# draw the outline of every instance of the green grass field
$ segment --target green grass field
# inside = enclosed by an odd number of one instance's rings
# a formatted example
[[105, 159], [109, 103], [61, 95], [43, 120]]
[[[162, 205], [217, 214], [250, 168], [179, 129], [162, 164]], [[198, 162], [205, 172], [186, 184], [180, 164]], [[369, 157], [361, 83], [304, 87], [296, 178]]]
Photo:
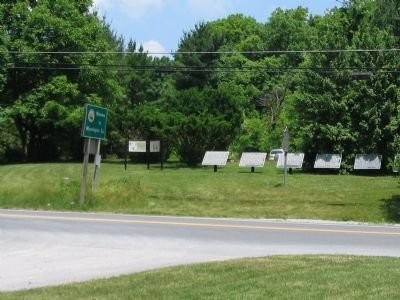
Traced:
[[53, 299], [203, 299], [379, 299], [400, 299], [400, 290], [398, 283], [400, 276], [400, 260], [395, 258], [336, 256], [303, 256], [297, 257], [277, 256], [264, 258], [237, 260], [225, 262], [201, 264], [177, 267], [94, 281], [57, 287], [53, 287], [10, 293], [0, 293], [0, 299]]
[[[212, 168], [188, 168], [175, 163], [167, 164], [162, 172], [155, 164], [148, 171], [145, 165], [129, 164], [126, 172], [121, 162], [110, 162], [101, 164], [98, 186], [95, 194], [91, 192], [89, 179], [87, 202], [83, 205], [79, 205], [79, 195], [82, 172], [82, 163], [26, 164], [0, 166], [0, 208], [21, 208], [55, 210], [76, 210], [144, 214], [226, 217], [272, 218], [298, 218], [376, 222], [400, 222], [400, 180], [391, 176], [320, 174], [313, 174], [296, 171], [288, 177], [287, 187], [283, 187], [283, 172], [275, 168], [272, 162], [252, 174], [249, 169], [239, 168], [235, 162], [214, 173]], [[92, 165], [89, 171], [90, 176], [93, 171]]]
[[[110, 162], [101, 165], [98, 187], [95, 193], [89, 191], [85, 205], [79, 205], [79, 196], [82, 167], [80, 163], [26, 164], [0, 166], [0, 207], [57, 210], [92, 211], [145, 214], [228, 217], [272, 218], [298, 218], [378, 222], [400, 222], [400, 180], [391, 176], [320, 174], [313, 174], [296, 171], [288, 177], [287, 186], [283, 186], [283, 172], [275, 168], [272, 163], [254, 173], [231, 164], [215, 173], [212, 168], [188, 168], [175, 163], [168, 163], [163, 171], [154, 165], [148, 171], [145, 165], [129, 165], [126, 172], [122, 163]], [[306, 256], [294, 257], [278, 256], [172, 268], [70, 285], [10, 293], [0, 293], [0, 299], [255, 299], [399, 299], [400, 260], [396, 258], [378, 258], [338, 256]]]

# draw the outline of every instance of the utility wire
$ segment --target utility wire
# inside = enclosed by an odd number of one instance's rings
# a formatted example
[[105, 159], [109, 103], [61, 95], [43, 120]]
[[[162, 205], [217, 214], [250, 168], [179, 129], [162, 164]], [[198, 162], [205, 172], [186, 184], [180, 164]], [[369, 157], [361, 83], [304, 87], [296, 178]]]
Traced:
[[[357, 67], [294, 67], [279, 67], [257, 66], [222, 66], [206, 67], [189, 65], [179, 66], [169, 65], [171, 66], [163, 65], [132, 65], [134, 66], [123, 64], [82, 64], [60, 63], [56, 63], [36, 62], [28, 63], [24, 62], [19, 64], [8, 64], [7, 67], [12, 68], [21, 67], [19, 68], [29, 67], [36, 68], [34, 67], [75, 68], [93, 67], [118, 68], [139, 69], [143, 70], [164, 69], [173, 69], [177, 70], [192, 69], [204, 70], [203, 69], [209, 70], [222, 69], [232, 69], [255, 70], [273, 69], [284, 70], [290, 70], [297, 69], [310, 70], [308, 69], [317, 70], [353, 70]], [[392, 69], [394, 68], [382, 67], [364, 67], [364, 69], [381, 69]]]
[[113, 55], [119, 54], [124, 55], [141, 55], [145, 54], [150, 55], [165, 55], [192, 54], [244, 54], [248, 55], [253, 54], [305, 54], [309, 53], [313, 54], [324, 53], [356, 53], [393, 52], [400, 52], [400, 48], [384, 48], [382, 49], [334, 49], [312, 50], [263, 50], [241, 51], [182, 51], [160, 52], [148, 52], [114, 51], [20, 51], [0, 50], [0, 53], [17, 54], [45, 54], [68, 55], [98, 54]]
[[8, 69], [33, 70], [86, 70], [90, 68], [109, 69], [114, 69], [121, 72], [136, 72], [151, 71], [161, 73], [175, 73], [179, 72], [186, 73], [196, 73], [219, 72], [225, 73], [246, 72], [253, 72], [258, 71], [268, 73], [279, 73], [291, 71], [295, 71], [298, 73], [304, 73], [308, 71], [313, 71], [323, 73], [333, 73], [339, 71], [349, 71], [362, 74], [374, 72], [378, 71], [382, 73], [400, 73], [400, 69], [395, 68], [381, 67], [382, 68], [374, 67], [369, 68], [367, 67], [360, 68], [348, 67], [339, 67], [335, 68], [331, 67], [284, 67], [276, 68], [278, 67], [241, 66], [223, 66], [209, 67], [185, 66], [166, 66], [148, 65], [130, 66], [118, 64], [85, 64], [81, 65], [65, 64], [26, 63], [24, 64], [10, 64], [6, 66]]
[[[400, 73], [399, 69], [395, 68], [342, 67], [320, 67], [292, 67], [282, 68], [259, 66], [221, 66], [209, 67], [187, 66], [144, 65], [131, 66], [120, 64], [105, 64], [87, 63], [79, 64], [71, 63], [41, 62], [30, 62], [13, 63], [6, 65], [6, 68], [11, 69], [42, 70], [83, 70], [86, 68], [113, 68], [119, 71], [151, 71], [168, 73], [175, 72], [240, 72], [261, 71], [270, 73], [274, 73], [292, 71], [303, 72], [310, 70], [319, 72], [332, 73], [341, 70], [349, 70], [355, 72], [362, 72], [377, 71], [391, 73]], [[101, 51], [97, 52], [93, 51], [82, 52], [78, 51], [16, 51], [0, 50], [0, 53], [6, 53], [16, 55], [26, 55], [30, 54], [37, 55], [62, 55], [66, 56], [73, 55], [143, 55], [172, 55], [183, 54], [187, 55], [206, 54], [301, 54], [312, 53], [316, 54], [329, 53], [375, 53], [379, 52], [394, 53], [400, 52], [400, 49], [394, 48], [386, 48], [382, 49], [338, 49], [316, 50], [271, 50], [249, 51], [181, 51], [166, 53], [168, 52], [127, 52]]]

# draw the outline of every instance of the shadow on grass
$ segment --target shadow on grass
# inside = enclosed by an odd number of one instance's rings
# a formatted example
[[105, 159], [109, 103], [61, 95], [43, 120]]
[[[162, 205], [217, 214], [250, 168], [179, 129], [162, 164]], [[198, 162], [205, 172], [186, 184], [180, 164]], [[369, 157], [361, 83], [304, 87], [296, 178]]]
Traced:
[[384, 212], [386, 217], [387, 217], [388, 221], [390, 221], [398, 223], [400, 222], [400, 195], [395, 195], [388, 199], [383, 199], [382, 202], [381, 208]]
[[[204, 167], [200, 165], [192, 166], [185, 164], [187, 163], [180, 162], [164, 162], [163, 165], [163, 169], [170, 170], [191, 169], [201, 169]], [[127, 162], [127, 169], [138, 166], [143, 167], [147, 167], [147, 163], [139, 162], [138, 163], [132, 162]], [[161, 163], [159, 162], [151, 162], [149, 165], [149, 170], [155, 169], [156, 170], [160, 170], [161, 168]], [[118, 164], [124, 167], [124, 162], [111, 162], [114, 164]]]
[[256, 169], [253, 173], [251, 170], [241, 170], [237, 172], [240, 174], [263, 174], [262, 170], [258, 171]]
[[314, 169], [312, 170], [304, 171], [305, 174], [312, 175], [321, 176], [341, 175], [340, 172], [340, 170], [334, 169], [335, 170], [325, 169]]

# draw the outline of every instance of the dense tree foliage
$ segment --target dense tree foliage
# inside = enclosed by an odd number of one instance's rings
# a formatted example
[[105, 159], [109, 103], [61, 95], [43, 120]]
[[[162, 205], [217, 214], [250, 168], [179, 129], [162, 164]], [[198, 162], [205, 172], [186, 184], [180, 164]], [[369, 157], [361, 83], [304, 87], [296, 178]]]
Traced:
[[222, 150], [227, 149], [235, 137], [242, 121], [241, 104], [242, 97], [237, 86], [230, 84], [221, 84], [215, 89], [208, 87], [203, 89], [193, 88], [186, 89], [176, 94], [175, 98], [168, 102], [166, 109], [175, 116], [176, 123], [174, 144], [178, 153], [183, 161], [191, 165], [196, 164], [201, 161], [206, 150]]
[[[176, 64], [183, 69], [175, 75], [175, 97], [166, 103], [167, 110], [175, 113], [179, 121], [176, 127], [177, 136], [174, 140], [175, 147], [182, 160], [189, 164], [193, 165], [200, 162], [206, 150], [222, 150], [227, 149], [236, 137], [243, 120], [243, 110], [246, 99], [243, 87], [231, 81], [221, 79], [217, 70], [220, 66], [221, 57], [219, 53], [230, 43], [241, 41], [242, 32], [232, 34], [232, 29], [224, 28], [230, 21], [237, 22], [236, 18], [232, 17], [226, 22], [221, 22], [204, 24], [202, 23], [189, 33], [185, 33], [181, 41], [178, 53], [175, 58]], [[205, 51], [209, 53], [187, 53], [186, 52]]]
[[[84, 102], [93, 102], [110, 107], [119, 96], [121, 89], [113, 73], [94, 66], [109, 61], [106, 57], [82, 53], [115, 50], [116, 42], [110, 43], [111, 32], [97, 17], [89, 12], [91, 1], [45, 0], [43, 1], [8, 1], [0, 6], [1, 23], [7, 35], [6, 44], [11, 62], [9, 66], [5, 86], [1, 96], [5, 108], [2, 113], [2, 119], [17, 132], [23, 158], [29, 160], [43, 160], [56, 159], [63, 155], [67, 157], [78, 157], [82, 151], [80, 139], [78, 134], [81, 125], [82, 109]], [[62, 54], [62, 52], [83, 52], [78, 54]]]
[[[372, 51], [354, 52], [349, 51], [314, 54], [309, 54], [301, 66], [307, 70], [303, 73], [297, 74], [295, 78], [296, 88], [290, 97], [290, 104], [287, 108], [292, 129], [296, 134], [296, 147], [306, 152], [310, 165], [316, 153], [343, 153], [346, 164], [350, 165], [356, 153], [375, 153], [386, 154], [386, 160], [394, 155], [390, 145], [399, 129], [398, 124], [399, 103], [398, 74], [392, 71], [396, 69], [399, 62], [398, 54], [385, 51], [371, 52]], [[312, 25], [317, 29], [314, 38], [317, 49], [390, 49], [395, 48], [396, 39], [391, 35], [389, 28], [374, 26], [373, 19], [377, 11], [374, 1], [355, 1], [346, 7], [332, 10], [328, 16], [314, 19]]]
[[[400, 148], [400, 108], [399, 71], [400, 5], [396, 0], [357, 0], [341, 1], [341, 6], [330, 10], [321, 16], [310, 15], [307, 9], [302, 7], [288, 10], [276, 9], [264, 24], [244, 15], [232, 15], [216, 21], [198, 24], [192, 29], [184, 33], [173, 58], [152, 57], [133, 41], [126, 43], [117, 37], [105, 20], [100, 19], [91, 9], [91, 0], [45, 0], [41, 1], [14, 0], [0, 3], [0, 161], [23, 160], [48, 160], [64, 158], [78, 158], [81, 154], [82, 140], [79, 136], [83, 104], [89, 102], [109, 107], [110, 116], [105, 151], [110, 154], [123, 155], [127, 138], [148, 139], [160, 139], [186, 163], [195, 165], [200, 162], [205, 150], [230, 150], [239, 154], [244, 150], [263, 151], [280, 147], [283, 128], [289, 127], [292, 137], [291, 150], [304, 151], [309, 167], [317, 153], [343, 153], [345, 166], [350, 169], [355, 153], [378, 153], [384, 155], [384, 166], [388, 166]], [[112, 55], [104, 52], [121, 52]]]

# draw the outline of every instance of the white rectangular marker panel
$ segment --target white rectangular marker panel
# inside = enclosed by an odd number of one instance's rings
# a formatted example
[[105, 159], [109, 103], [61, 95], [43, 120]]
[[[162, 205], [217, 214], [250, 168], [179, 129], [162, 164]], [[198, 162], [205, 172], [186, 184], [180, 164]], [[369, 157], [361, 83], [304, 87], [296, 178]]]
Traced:
[[227, 151], [207, 151], [204, 156], [203, 158], [202, 165], [205, 166], [224, 166], [228, 163], [227, 162], [229, 156], [229, 152]]
[[160, 141], [150, 141], [150, 152], [160, 152]]
[[267, 153], [251, 152], [243, 152], [239, 163], [239, 167], [264, 167], [266, 157]]
[[[302, 168], [303, 163], [304, 159], [304, 153], [288, 153], [287, 156], [287, 168], [295, 168], [299, 169]], [[278, 160], [276, 168], [284, 168], [284, 154], [280, 154]]]
[[316, 169], [340, 169], [341, 164], [342, 156], [341, 154], [317, 154], [316, 157], [314, 165], [315, 170]]
[[129, 141], [129, 152], [146, 152], [146, 141]]
[[354, 170], [377, 170], [381, 169], [381, 165], [382, 155], [374, 154], [357, 154], [355, 159], [354, 166]]

